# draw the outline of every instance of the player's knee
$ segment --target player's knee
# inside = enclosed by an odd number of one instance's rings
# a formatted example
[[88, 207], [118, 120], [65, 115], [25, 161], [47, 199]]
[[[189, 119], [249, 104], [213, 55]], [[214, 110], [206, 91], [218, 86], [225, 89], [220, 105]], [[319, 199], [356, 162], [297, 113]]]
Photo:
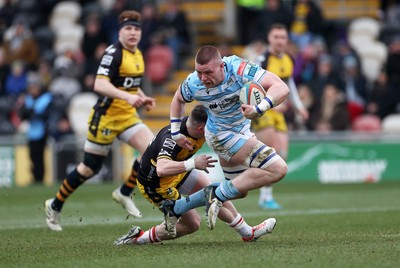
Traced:
[[103, 162], [105, 158], [105, 156], [98, 155], [90, 153], [85, 152], [84, 155], [83, 164], [92, 171], [92, 175], [93, 175], [97, 174], [100, 170], [103, 164]]
[[185, 223], [185, 227], [187, 235], [188, 234], [193, 233], [199, 230], [200, 228], [201, 223], [201, 219], [200, 216], [197, 215], [192, 217], [191, 216], [190, 220]]
[[279, 160], [275, 162], [269, 167], [269, 169], [273, 175], [273, 179], [272, 183], [275, 183], [279, 181], [284, 178], [287, 173], [288, 169], [286, 162], [283, 160]]
[[201, 223], [199, 219], [198, 221], [194, 221], [191, 226], [191, 233], [198, 231], [200, 228]]

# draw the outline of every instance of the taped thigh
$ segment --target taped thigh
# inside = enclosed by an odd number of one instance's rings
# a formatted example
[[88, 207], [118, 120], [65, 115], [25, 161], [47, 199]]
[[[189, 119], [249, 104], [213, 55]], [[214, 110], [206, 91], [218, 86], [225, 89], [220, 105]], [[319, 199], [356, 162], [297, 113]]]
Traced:
[[265, 169], [281, 157], [276, 153], [274, 149], [264, 144], [260, 141], [257, 141], [256, 145], [252, 148], [251, 152], [248, 158], [245, 160], [244, 165], [248, 167], [253, 167]]

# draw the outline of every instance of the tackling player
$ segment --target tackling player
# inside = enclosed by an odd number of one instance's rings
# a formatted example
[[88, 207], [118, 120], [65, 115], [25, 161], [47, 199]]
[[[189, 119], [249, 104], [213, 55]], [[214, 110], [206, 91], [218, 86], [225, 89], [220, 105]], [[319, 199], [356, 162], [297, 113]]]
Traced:
[[[153, 137], [153, 133], [141, 120], [136, 109], [143, 106], [151, 110], [155, 105], [155, 100], [145, 95], [141, 88], [142, 81], [145, 69], [142, 53], [137, 47], [141, 39], [141, 14], [132, 10], [122, 12], [119, 17], [120, 30], [118, 42], [108, 47], [103, 54], [94, 85], [94, 90], [101, 95], [91, 111], [88, 122], [88, 130], [87, 139], [85, 143], [83, 161], [67, 175], [54, 198], [46, 200], [45, 204], [46, 216], [46, 222], [49, 229], [55, 231], [61, 231], [60, 214], [65, 201], [79, 186], [99, 172], [115, 138], [122, 140], [136, 149], [142, 154]], [[141, 217], [141, 214], [129, 196], [134, 186], [135, 180], [133, 176], [120, 189], [116, 189], [113, 193], [113, 198], [123, 206], [131, 216]], [[135, 174], [138, 167], [138, 162], [134, 161], [132, 174]]]
[[[299, 97], [295, 83], [292, 77], [293, 74], [294, 64], [292, 57], [286, 52], [288, 41], [288, 32], [284, 24], [272, 24], [268, 32], [267, 39], [269, 45], [267, 50], [264, 54], [257, 57], [256, 63], [265, 69], [274, 73], [280, 77], [288, 86], [291, 92], [290, 99], [293, 104], [295, 109], [301, 116], [302, 120], [307, 120], [309, 116], [307, 109], [305, 109]], [[256, 135], [259, 140], [274, 148], [281, 157], [286, 161], [288, 149], [288, 131], [284, 115], [287, 106], [286, 102], [278, 106], [265, 112], [263, 116], [256, 118], [251, 121], [251, 129]], [[273, 199], [272, 186], [267, 186], [260, 189], [259, 204], [260, 208], [267, 209], [279, 209], [282, 207]]]

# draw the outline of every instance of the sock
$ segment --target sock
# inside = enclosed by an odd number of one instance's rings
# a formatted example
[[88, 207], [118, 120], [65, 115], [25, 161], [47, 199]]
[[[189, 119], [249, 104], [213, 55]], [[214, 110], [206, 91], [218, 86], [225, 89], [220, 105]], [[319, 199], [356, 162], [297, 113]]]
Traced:
[[259, 195], [259, 199], [258, 203], [261, 204], [265, 201], [265, 197], [266, 193], [265, 194], [266, 188], [267, 187], [262, 187], [261, 186]]
[[253, 231], [252, 227], [248, 225], [240, 214], [238, 214], [234, 220], [230, 223], [227, 223], [228, 227], [229, 226], [239, 233], [239, 236], [240, 234], [242, 238], [249, 238], [253, 235]]
[[51, 205], [52, 209], [56, 210], [57, 211], [61, 211], [61, 210], [66, 199], [82, 184], [88, 179], [90, 179], [84, 177], [78, 173], [77, 168], [76, 168], [68, 174], [67, 175], [59, 189], [59, 190], [56, 195], [56, 197]]
[[155, 243], [163, 241], [157, 237], [156, 232], [156, 227], [153, 227], [148, 230], [144, 232], [144, 234], [137, 239], [137, 244], [140, 244]]
[[133, 164], [132, 167], [131, 173], [129, 177], [121, 187], [120, 190], [122, 194], [126, 196], [130, 196], [137, 184], [136, 181], [138, 175], [139, 165], [139, 161], [136, 159]]
[[184, 198], [181, 198], [175, 201], [174, 209], [174, 213], [178, 215], [181, 215], [191, 209], [203, 206], [205, 206], [205, 199], [203, 189], [200, 190]]
[[267, 186], [263, 187], [264, 191], [264, 199], [266, 202], [274, 200], [273, 199], [272, 186]]
[[229, 200], [233, 199], [240, 194], [240, 193], [233, 184], [231, 180], [227, 181], [226, 180], [222, 182], [221, 182], [219, 186], [216, 188], [215, 193], [218, 199], [223, 202], [227, 200]]

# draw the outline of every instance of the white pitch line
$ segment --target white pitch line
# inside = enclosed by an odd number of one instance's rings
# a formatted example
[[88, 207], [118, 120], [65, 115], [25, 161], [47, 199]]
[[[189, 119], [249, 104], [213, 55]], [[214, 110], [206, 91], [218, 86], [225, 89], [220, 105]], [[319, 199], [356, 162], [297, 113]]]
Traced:
[[[342, 209], [340, 208], [324, 209], [296, 210], [280, 211], [271, 210], [265, 211], [260, 211], [252, 213], [240, 213], [246, 218], [261, 216], [267, 214], [275, 216], [287, 216], [310, 215], [336, 214], [357, 213], [385, 212], [394, 211], [400, 211], [400, 207], [369, 207], [365, 208], [350, 208]], [[120, 224], [126, 223], [127, 225], [153, 222], [160, 222], [163, 220], [161, 215], [158, 217], [130, 218], [127, 220], [123, 217], [118, 216], [108, 217], [82, 217], [82, 221], [78, 216], [69, 217], [62, 221], [61, 223], [63, 227], [70, 226], [82, 226], [97, 225]], [[24, 224], [20, 221], [6, 221], [0, 222], [0, 230], [30, 229], [45, 228], [45, 215], [42, 220], [32, 218], [30, 222], [24, 221]]]

